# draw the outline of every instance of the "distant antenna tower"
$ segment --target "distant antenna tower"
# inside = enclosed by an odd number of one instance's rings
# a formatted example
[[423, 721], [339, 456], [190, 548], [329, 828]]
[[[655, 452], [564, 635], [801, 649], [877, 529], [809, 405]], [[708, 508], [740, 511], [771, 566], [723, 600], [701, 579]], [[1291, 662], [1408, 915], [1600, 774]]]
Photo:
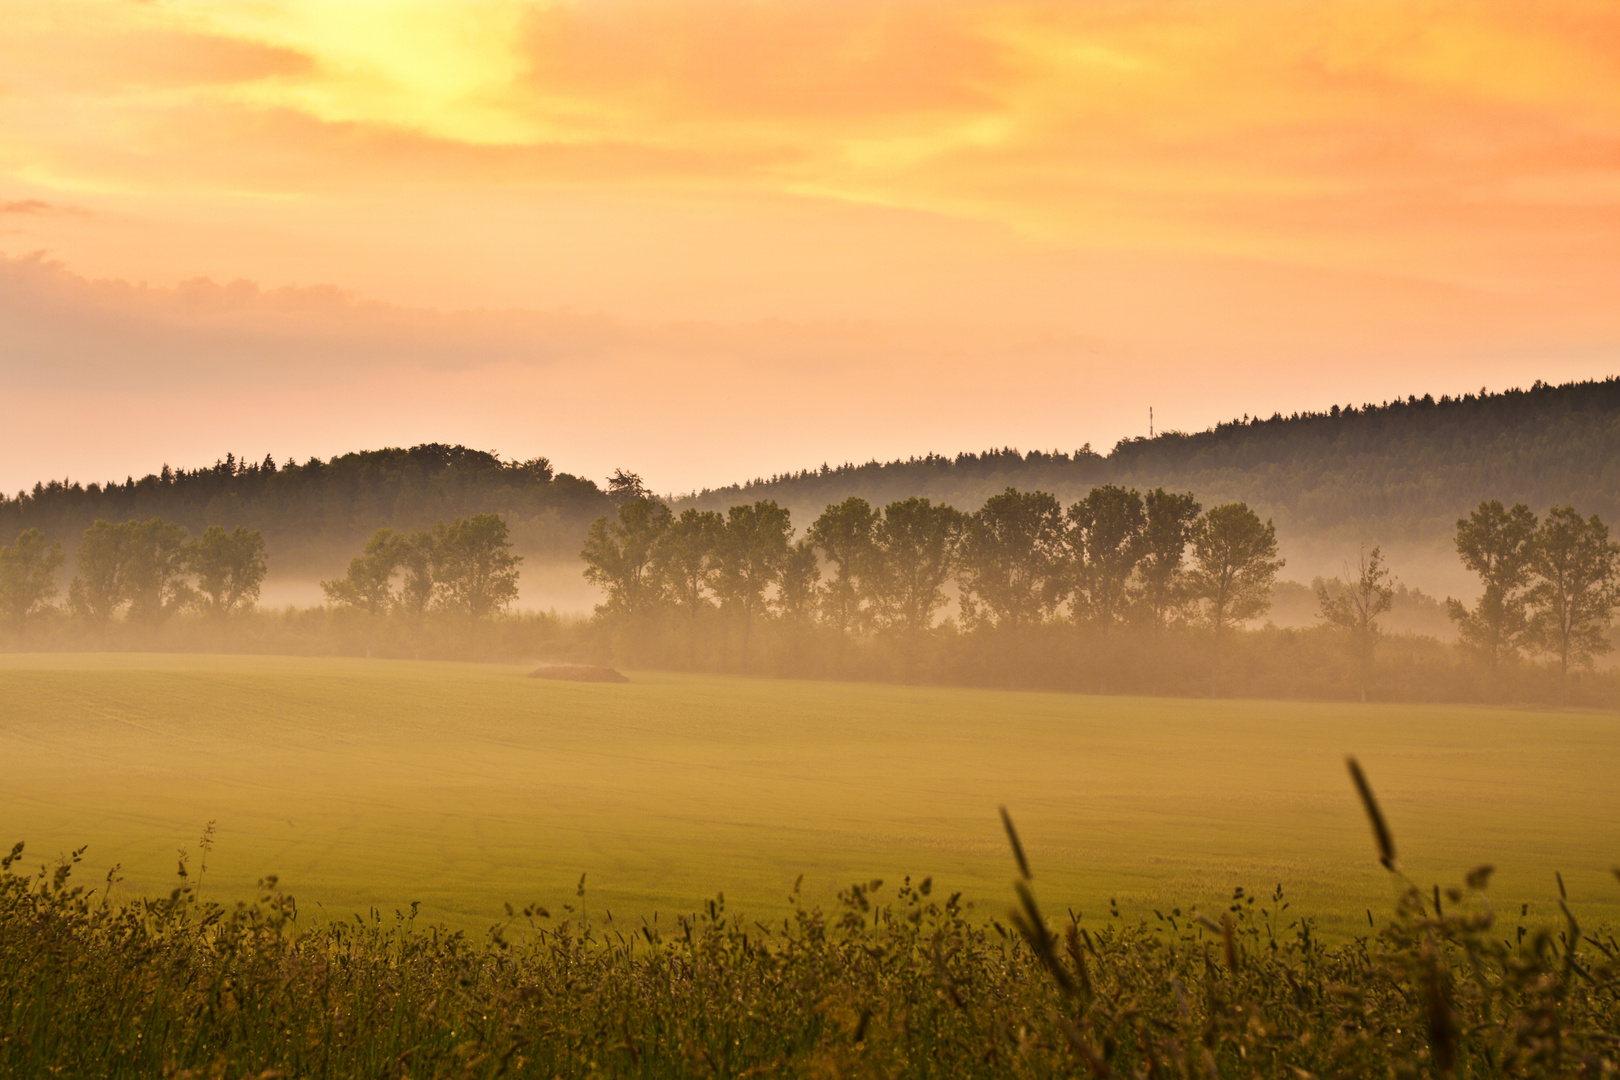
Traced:
[[1150, 404], [1150, 440], [1154, 437], [1153, 408]]

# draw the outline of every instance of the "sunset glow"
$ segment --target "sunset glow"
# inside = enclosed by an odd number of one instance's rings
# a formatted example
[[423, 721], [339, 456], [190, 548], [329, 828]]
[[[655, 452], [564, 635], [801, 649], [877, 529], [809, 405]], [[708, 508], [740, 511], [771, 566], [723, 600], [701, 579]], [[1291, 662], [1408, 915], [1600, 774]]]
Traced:
[[[590, 472], [633, 463], [664, 491], [838, 459], [1014, 445], [1102, 446], [1144, 430], [1148, 405], [1170, 426], [1197, 428], [1232, 415], [1614, 372], [1620, 326], [1620, 12], [1607, 3], [863, 3], [760, 0], [586, 0], [557, 3], [11, 0], [0, 33], [0, 365], [0, 482], [8, 491], [46, 475], [208, 460], [225, 452], [323, 454], [387, 442], [462, 441]], [[151, 426], [134, 419], [155, 394], [192, 403], [188, 424]]]

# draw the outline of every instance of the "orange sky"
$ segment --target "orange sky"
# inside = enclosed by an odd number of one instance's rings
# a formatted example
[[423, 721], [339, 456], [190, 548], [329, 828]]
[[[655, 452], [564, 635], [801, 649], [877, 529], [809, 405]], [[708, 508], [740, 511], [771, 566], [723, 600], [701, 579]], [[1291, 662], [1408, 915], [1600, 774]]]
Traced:
[[237, 453], [283, 457], [434, 439], [467, 442], [597, 475], [623, 463], [669, 491], [823, 461], [1002, 445], [1074, 448], [1144, 431], [1150, 403], [1163, 425], [1195, 429], [1236, 414], [1616, 373], [1620, 354], [1620, 8], [1611, 2], [887, 2], [827, 0], [460, 0], [5, 0], [0, 53], [0, 488], [67, 473], [86, 481]]

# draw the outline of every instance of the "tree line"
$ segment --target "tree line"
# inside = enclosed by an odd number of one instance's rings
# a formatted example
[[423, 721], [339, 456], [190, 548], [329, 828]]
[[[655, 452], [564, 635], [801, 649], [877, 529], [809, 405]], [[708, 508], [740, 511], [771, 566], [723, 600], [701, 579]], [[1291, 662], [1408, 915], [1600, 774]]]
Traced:
[[[770, 628], [781, 671], [802, 671], [819, 650], [825, 674], [843, 674], [852, 648], [886, 643], [905, 678], [930, 665], [936, 677], [968, 657], [957, 643], [974, 641], [981, 655], [1000, 655], [1003, 666], [1040, 653], [1047, 663], [1152, 667], [1142, 656], [1188, 655], [1184, 641], [1199, 634], [1207, 644], [1197, 655], [1219, 675], [1224, 638], [1266, 613], [1280, 567], [1274, 525], [1240, 502], [1203, 508], [1193, 494], [1103, 484], [1066, 507], [1051, 493], [1008, 488], [971, 514], [917, 495], [877, 508], [858, 496], [830, 505], [797, 537], [788, 510], [763, 499], [717, 511], [688, 508], [677, 514], [659, 500], [639, 494], [592, 524], [584, 547], [585, 575], [606, 594], [596, 620], [623, 659], [750, 670], [762, 626]], [[1601, 519], [1563, 505], [1538, 518], [1526, 505], [1486, 501], [1456, 523], [1454, 541], [1461, 560], [1481, 578], [1482, 594], [1474, 605], [1448, 600], [1464, 657], [1498, 683], [1507, 669], [1533, 656], [1550, 661], [1560, 685], [1611, 647], [1607, 633], [1620, 598], [1620, 551]], [[1366, 701], [1396, 584], [1378, 546], [1336, 580], [1317, 583], [1319, 627], [1340, 643], [1359, 696]]]
[[[194, 540], [181, 525], [158, 518], [112, 522], [100, 518], [83, 532], [75, 555], [75, 570], [67, 592], [67, 611], [100, 632], [119, 615], [132, 624], [154, 629], [177, 612], [190, 608], [222, 617], [256, 602], [268, 567], [264, 539], [257, 530], [209, 526]], [[20, 635], [31, 621], [51, 613], [60, 590], [58, 576], [66, 555], [60, 542], [48, 539], [41, 530], [24, 529], [10, 546], [0, 549], [0, 616]]]
[[[1464, 565], [1481, 579], [1482, 593], [1472, 607], [1453, 598], [1447, 600], [1448, 614], [1457, 627], [1461, 646], [1493, 680], [1528, 653], [1540, 655], [1555, 665], [1561, 690], [1566, 689], [1572, 667], [1590, 666], [1596, 657], [1613, 650], [1607, 633], [1620, 600], [1620, 544], [1610, 540], [1607, 526], [1596, 514], [1585, 518], [1570, 505], [1550, 509], [1542, 519], [1523, 503], [1507, 507], [1499, 500], [1488, 500], [1456, 522], [1454, 545]], [[1343, 631], [1357, 664], [1362, 701], [1373, 676], [1374, 652], [1382, 634], [1377, 618], [1391, 609], [1395, 590], [1390, 571], [1376, 546], [1338, 581], [1317, 584], [1321, 620]]]
[[1066, 508], [1051, 493], [1007, 488], [970, 514], [917, 496], [876, 508], [859, 496], [828, 506], [796, 540], [789, 511], [769, 499], [733, 506], [723, 513], [689, 507], [676, 516], [660, 499], [634, 497], [592, 524], [582, 551], [586, 577], [607, 594], [598, 616], [637, 643], [660, 624], [681, 629], [695, 648], [694, 635], [707, 625], [719, 632], [723, 660], [747, 668], [756, 625], [770, 617], [796, 635], [818, 628], [830, 632], [838, 649], [852, 636], [871, 634], [893, 638], [908, 657], [939, 626], [940, 612], [954, 596], [958, 613], [948, 621], [965, 631], [1016, 632], [1064, 620], [1107, 635], [1131, 625], [1157, 631], [1188, 624], [1206, 625], [1216, 638], [1266, 611], [1280, 560], [1274, 527], [1240, 502], [1203, 509], [1193, 495], [1100, 485]]
[[212, 465], [194, 469], [163, 467], [143, 477], [88, 484], [66, 479], [36, 483], [31, 490], [0, 497], [0, 537], [32, 528], [69, 545], [94, 521], [163, 518], [199, 532], [208, 524], [258, 529], [277, 554], [278, 571], [326, 575], [379, 525], [405, 531], [432, 527], [436, 521], [494, 512], [508, 519], [519, 550], [570, 558], [590, 521], [613, 505], [608, 493], [594, 481], [559, 471], [544, 457], [507, 461], [491, 453], [458, 445], [424, 444], [281, 462], [269, 455], [254, 461], [231, 454]]
[[478, 514], [404, 534], [385, 527], [373, 533], [361, 553], [350, 560], [345, 576], [321, 583], [329, 603], [377, 618], [388, 615], [419, 619], [432, 610], [487, 620], [516, 600], [518, 593], [520, 555], [513, 554], [507, 523], [497, 514]]
[[853, 495], [878, 505], [913, 494], [959, 505], [974, 505], [1009, 486], [1050, 491], [1068, 502], [1098, 484], [1199, 491], [1212, 503], [1244, 501], [1290, 536], [1350, 540], [1376, 536], [1390, 545], [1442, 538], [1460, 513], [1491, 497], [1534, 505], [1572, 502], [1611, 520], [1620, 510], [1615, 461], [1620, 461], [1620, 429], [1611, 422], [1620, 406], [1620, 378], [1505, 390], [1416, 395], [1293, 413], [1235, 417], [1202, 431], [1171, 431], [1121, 439], [1111, 448], [1019, 452], [1009, 448], [950, 456], [931, 454], [886, 462], [827, 464], [704, 492], [678, 505], [720, 510], [733, 503], [772, 499], [802, 519]]

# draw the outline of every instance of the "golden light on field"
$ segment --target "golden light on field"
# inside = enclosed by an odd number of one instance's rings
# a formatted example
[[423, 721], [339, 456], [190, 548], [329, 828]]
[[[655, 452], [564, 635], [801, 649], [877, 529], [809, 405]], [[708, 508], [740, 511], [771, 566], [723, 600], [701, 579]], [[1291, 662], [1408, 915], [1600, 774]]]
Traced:
[[[470, 406], [497, 385], [543, 386], [601, 426], [614, 420], [577, 387], [600, 379], [637, 387], [633, 411], [702, 380], [739, 411], [782, 406], [772, 376], [752, 389], [670, 343], [666, 322], [761, 326], [744, 365], [768, 373], [790, 364], [803, 337], [858, 324], [879, 344], [822, 354], [863, 371], [920, 363], [934, 394], [896, 422], [889, 407], [817, 398], [739, 462], [671, 423], [643, 448], [632, 435], [575, 443], [591, 466], [675, 445], [686, 463], [657, 478], [676, 486], [838, 455], [893, 454], [1001, 442], [1078, 444], [1136, 433], [1153, 385], [1161, 413], [1189, 428], [1237, 413], [1608, 372], [1620, 337], [1615, 304], [1620, 217], [1620, 13], [1603, 3], [1047, 3], [752, 0], [577, 0], [573, 2], [12, 0], [0, 33], [0, 245], [10, 306], [33, 311], [41, 272], [18, 259], [41, 250], [71, 277], [151, 283], [128, 317], [169, 326], [164, 289], [199, 276], [276, 286], [321, 284], [405, 308], [579, 310], [644, 327], [639, 347], [536, 338], [500, 356], [474, 341], [458, 357], [484, 374], [455, 391], [411, 389], [354, 416], [324, 453], [371, 441], [450, 436], [537, 452], [561, 452], [506, 418], [474, 426], [434, 412], [447, 395]], [[16, 482], [36, 471], [27, 448], [44, 436], [54, 383], [17, 406]], [[54, 368], [84, 343], [51, 323], [0, 362]], [[945, 418], [987, 362], [1013, 375], [976, 422]], [[209, 427], [188, 441], [124, 440], [132, 455], [212, 454], [224, 431]], [[803, 426], [837, 408], [860, 411], [855, 437], [801, 438]], [[283, 315], [288, 355], [325, 331], [303, 316]], [[1063, 411], [1020, 400], [1018, 386], [1056, 384]], [[361, 331], [389, 338], [389, 320], [365, 305], [348, 316]], [[211, 332], [237, 343], [240, 312], [214, 313]], [[529, 374], [496, 369], [515, 350]], [[148, 374], [178, 382], [179, 359]], [[199, 351], [183, 332], [168, 353]], [[102, 312], [93, 295], [65, 303]], [[537, 356], [565, 372], [536, 375]]]

